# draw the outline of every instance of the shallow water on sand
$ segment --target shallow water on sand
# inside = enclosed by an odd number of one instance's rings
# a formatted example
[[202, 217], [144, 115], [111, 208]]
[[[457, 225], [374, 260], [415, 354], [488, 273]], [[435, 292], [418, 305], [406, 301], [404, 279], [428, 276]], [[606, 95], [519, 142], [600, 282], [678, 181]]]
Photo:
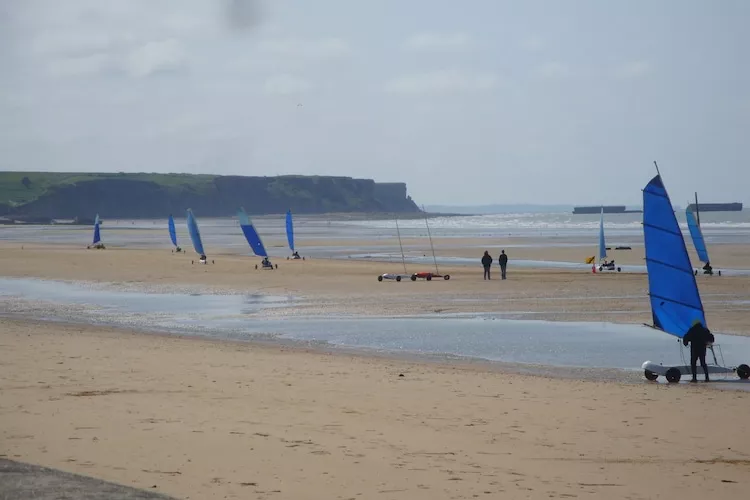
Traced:
[[[0, 278], [0, 311], [11, 314], [191, 335], [230, 340], [281, 340], [418, 355], [466, 357], [509, 363], [571, 367], [638, 370], [645, 360], [670, 364], [680, 363], [680, 343], [673, 337], [643, 326], [587, 322], [556, 322], [501, 319], [497, 314], [465, 314], [388, 317], [281, 317], [262, 314], [265, 310], [292, 307], [305, 301], [289, 296], [241, 295], [237, 294], [219, 295], [188, 293], [151, 293], [124, 290], [111, 285]], [[717, 335], [717, 343], [721, 345], [728, 364], [750, 363], [750, 338]]]

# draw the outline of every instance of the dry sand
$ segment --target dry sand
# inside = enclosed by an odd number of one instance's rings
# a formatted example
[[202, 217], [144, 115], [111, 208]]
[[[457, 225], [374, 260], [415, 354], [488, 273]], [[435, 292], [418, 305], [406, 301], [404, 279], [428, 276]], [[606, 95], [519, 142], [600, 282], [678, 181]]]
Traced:
[[0, 452], [8, 457], [166, 493], [184, 499], [242, 498], [297, 499], [343, 498], [421, 499], [476, 498], [741, 498], [746, 494], [750, 459], [750, 429], [747, 393], [710, 390], [703, 386], [628, 385], [513, 375], [478, 367], [436, 365], [341, 354], [335, 355], [276, 347], [137, 334], [114, 330], [0, 319], [0, 391]]
[[[746, 494], [750, 460], [748, 392], [713, 391], [703, 386], [673, 386], [566, 380], [503, 373], [487, 365], [444, 365], [253, 344], [227, 343], [0, 317], [0, 455], [143, 488], [149, 488], [181, 498], [345, 499], [540, 498], [738, 498]], [[399, 313], [435, 311], [532, 311], [553, 319], [592, 318], [590, 311], [615, 311], [594, 318], [638, 322], [647, 320], [646, 275], [513, 269], [507, 281], [482, 281], [480, 268], [440, 268], [452, 275], [451, 281], [376, 282], [378, 273], [400, 271], [400, 264], [324, 260], [280, 261], [276, 271], [254, 271], [255, 258], [219, 253], [215, 265], [190, 265], [191, 257], [157, 250], [108, 249], [103, 251], [7, 244], [0, 246], [0, 275], [167, 286], [201, 285], [213, 290], [293, 293], [312, 300], [303, 313]], [[748, 299], [750, 277], [699, 278], [713, 329], [743, 333], [749, 317], [745, 306], [721, 302], [728, 298]]]

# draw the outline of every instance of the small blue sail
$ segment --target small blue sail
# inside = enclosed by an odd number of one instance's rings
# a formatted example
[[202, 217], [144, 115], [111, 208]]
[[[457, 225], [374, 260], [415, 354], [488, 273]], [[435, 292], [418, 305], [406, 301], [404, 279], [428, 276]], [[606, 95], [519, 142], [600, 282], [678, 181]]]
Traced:
[[99, 216], [100, 215], [96, 214], [94, 225], [93, 241], [91, 245], [95, 245], [101, 241], [100, 232], [100, 221]]
[[709, 262], [709, 259], [707, 250], [702, 232], [698, 225], [693, 211], [688, 208], [686, 211], [686, 217], [689, 230], [696, 251], [701, 262], [705, 263]]
[[606, 247], [604, 233], [604, 209], [602, 206], [601, 210], [600, 221], [599, 244], [599, 260], [601, 261], [607, 257]]
[[707, 327], [704, 310], [683, 236], [679, 226], [670, 200], [661, 178], [658, 174], [647, 185], [643, 191], [643, 220], [646, 263], [648, 275], [649, 295], [653, 320], [653, 326], [675, 336], [682, 338], [696, 319]]
[[173, 216], [171, 214], [169, 215], [168, 226], [170, 238], [174, 246], [176, 247], [178, 246], [177, 241], [175, 224]]
[[255, 255], [263, 257], [267, 257], [268, 255], [260, 237], [243, 208], [239, 208], [238, 215], [239, 222], [244, 235]]
[[288, 210], [286, 216], [286, 230], [287, 238], [290, 250], [293, 252], [295, 251], [294, 238], [293, 222], [291, 210]]
[[187, 225], [191, 240], [193, 244], [195, 251], [200, 255], [205, 255], [203, 246], [197, 221], [191, 209], [187, 209]]

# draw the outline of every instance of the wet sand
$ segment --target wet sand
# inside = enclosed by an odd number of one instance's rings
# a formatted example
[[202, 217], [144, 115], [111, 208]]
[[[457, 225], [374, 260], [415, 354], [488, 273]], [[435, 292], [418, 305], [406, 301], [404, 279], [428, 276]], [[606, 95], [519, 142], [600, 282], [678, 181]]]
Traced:
[[750, 455], [750, 424], [745, 417], [748, 394], [731, 391], [713, 391], [702, 385], [622, 384], [515, 375], [481, 366], [433, 364], [269, 346], [139, 334], [95, 327], [0, 319], [0, 443], [7, 458], [43, 465], [186, 499], [241, 498], [317, 499], [322, 498], [381, 498], [388, 499], [507, 498], [738, 498], [745, 494]]
[[[270, 271], [254, 270], [259, 258], [219, 250], [210, 257], [216, 264], [199, 265], [194, 254], [172, 254], [167, 250], [109, 249], [97, 251], [63, 246], [18, 245], [2, 244], [0, 248], [0, 268], [4, 276], [109, 282], [169, 288], [195, 284], [208, 291], [226, 291], [275, 294], [290, 294], [306, 298], [306, 303], [293, 311], [285, 310], [282, 314], [375, 314], [392, 315], [425, 313], [506, 312], [507, 316], [555, 320], [589, 320], [638, 323], [650, 322], [646, 275], [632, 273], [592, 273], [580, 270], [514, 268], [511, 259], [508, 280], [499, 280], [499, 269], [495, 265], [493, 281], [483, 281], [481, 267], [441, 266], [440, 271], [451, 276], [449, 281], [438, 279], [431, 281], [377, 282], [377, 275], [387, 272], [400, 273], [404, 271], [400, 259], [391, 263], [328, 259], [293, 260], [273, 259], [280, 269]], [[702, 276], [697, 277], [711, 327], [719, 333], [748, 334], [747, 326], [750, 320], [750, 293], [750, 276]], [[542, 257], [553, 260], [571, 248], [549, 248]], [[738, 254], [735, 246], [716, 246], [716, 256]], [[407, 265], [407, 271], [432, 270], [430, 265]], [[367, 240], [355, 244], [368, 245]], [[750, 257], [745, 267], [750, 268]]]

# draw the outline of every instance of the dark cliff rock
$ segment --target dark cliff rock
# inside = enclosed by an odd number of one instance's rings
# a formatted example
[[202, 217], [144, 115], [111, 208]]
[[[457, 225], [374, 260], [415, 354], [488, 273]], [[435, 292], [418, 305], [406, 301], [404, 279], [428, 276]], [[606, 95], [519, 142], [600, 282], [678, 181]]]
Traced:
[[233, 216], [241, 206], [250, 214], [269, 214], [282, 213], [289, 209], [300, 214], [362, 212], [416, 213], [420, 210], [407, 194], [406, 184], [400, 183], [377, 183], [372, 180], [343, 177], [301, 176], [258, 177], [169, 174], [79, 174], [25, 173], [23, 182], [17, 180], [21, 172], [0, 173], [0, 215], [47, 217], [66, 219], [98, 213], [104, 217], [125, 218], [158, 218], [170, 213], [182, 213], [189, 207], [202, 216]]

